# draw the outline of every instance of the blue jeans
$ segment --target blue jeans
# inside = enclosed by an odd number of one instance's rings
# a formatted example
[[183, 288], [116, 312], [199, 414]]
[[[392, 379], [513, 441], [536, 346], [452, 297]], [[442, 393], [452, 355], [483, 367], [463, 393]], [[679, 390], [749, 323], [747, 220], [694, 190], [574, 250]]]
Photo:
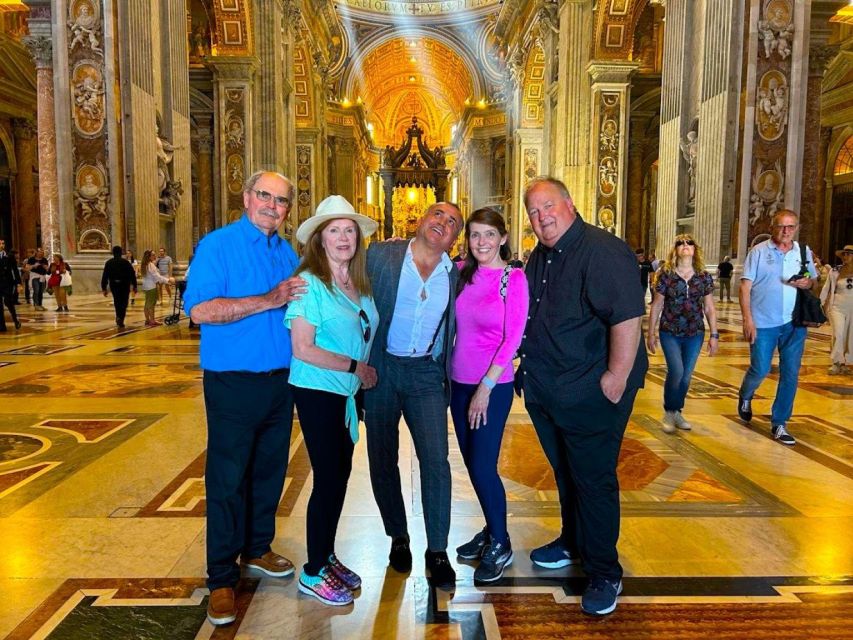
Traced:
[[667, 365], [667, 374], [664, 387], [664, 411], [679, 411], [683, 409], [691, 378], [704, 341], [704, 331], [693, 336], [681, 337], [668, 332], [660, 331], [660, 343]]
[[756, 329], [756, 338], [750, 349], [750, 366], [745, 375], [739, 392], [740, 398], [751, 399], [770, 370], [774, 350], [779, 349], [779, 380], [776, 394], [771, 413], [771, 421], [773, 425], [786, 423], [791, 416], [797, 388], [798, 377], [807, 331], [806, 327], [795, 327], [790, 322], [780, 326]]
[[491, 392], [486, 416], [487, 424], [477, 429], [471, 429], [467, 417], [468, 407], [478, 385], [452, 381], [450, 409], [461, 453], [485, 517], [487, 530], [499, 543], [508, 544], [506, 494], [497, 469], [502, 437], [513, 399], [513, 382], [498, 383]]

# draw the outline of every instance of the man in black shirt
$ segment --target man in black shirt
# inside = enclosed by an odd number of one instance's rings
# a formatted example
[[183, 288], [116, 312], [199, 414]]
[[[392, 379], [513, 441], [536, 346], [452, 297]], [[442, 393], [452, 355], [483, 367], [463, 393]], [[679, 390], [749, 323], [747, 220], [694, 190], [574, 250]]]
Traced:
[[724, 256], [723, 261], [718, 264], [718, 278], [720, 285], [720, 302], [723, 303], [724, 290], [726, 293], [727, 301], [732, 303], [731, 294], [731, 279], [734, 266], [731, 264], [729, 256]]
[[14, 300], [17, 292], [17, 288], [21, 283], [21, 278], [13, 252], [7, 253], [5, 249], [5, 240], [0, 239], [0, 332], [6, 332], [7, 330], [3, 308], [4, 303], [8, 309], [16, 329], [21, 329], [21, 324], [17, 317]]
[[556, 569], [582, 560], [590, 582], [582, 597], [582, 611], [601, 616], [613, 612], [621, 585], [622, 570], [616, 549], [620, 517], [619, 490], [616, 472], [619, 449], [638, 388], [642, 387], [648, 364], [645, 348], [640, 339], [645, 303], [636, 282], [637, 260], [623, 240], [582, 221], [563, 182], [550, 178], [537, 178], [527, 187], [524, 200], [534, 233], [539, 240], [526, 267], [531, 300], [527, 326], [520, 349], [521, 359], [515, 386], [523, 390], [526, 407], [555, 475], [561, 504], [562, 532], [558, 539], [531, 552], [531, 559], [539, 566]]
[[43, 304], [43, 297], [46, 287], [49, 263], [42, 248], [38, 248], [35, 255], [27, 259], [28, 268], [30, 272], [30, 282], [32, 287], [33, 303], [35, 309], [41, 311], [46, 310]]
[[137, 282], [135, 272], [130, 262], [122, 257], [123, 252], [121, 246], [113, 246], [112, 251], [113, 257], [105, 263], [101, 281], [101, 287], [104, 297], [108, 295], [107, 288], [108, 284], [113, 296], [116, 318], [116, 324], [119, 328], [123, 328], [131, 290], [136, 294], [137, 290]]

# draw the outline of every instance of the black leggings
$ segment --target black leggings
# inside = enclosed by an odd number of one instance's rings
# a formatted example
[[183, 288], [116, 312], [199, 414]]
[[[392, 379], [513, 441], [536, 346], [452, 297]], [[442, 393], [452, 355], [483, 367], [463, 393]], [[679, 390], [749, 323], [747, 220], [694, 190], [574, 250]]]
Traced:
[[300, 425], [313, 471], [313, 487], [307, 509], [307, 534], [306, 538], [308, 561], [303, 568], [308, 575], [315, 576], [328, 562], [328, 558], [334, 551], [336, 533], [345, 498], [348, 481], [351, 472], [354, 447], [345, 421], [347, 396], [299, 387], [291, 385]]

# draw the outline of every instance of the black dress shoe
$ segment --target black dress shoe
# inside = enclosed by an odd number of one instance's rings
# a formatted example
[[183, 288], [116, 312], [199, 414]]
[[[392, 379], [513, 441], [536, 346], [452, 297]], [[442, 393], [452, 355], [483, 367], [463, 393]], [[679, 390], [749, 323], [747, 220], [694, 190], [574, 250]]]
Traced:
[[455, 572], [451, 564], [445, 551], [433, 552], [427, 550], [425, 553], [426, 567], [433, 586], [437, 588], [447, 589], [451, 589], [455, 588], [456, 578]]
[[391, 548], [389, 555], [389, 560], [390, 564], [394, 570], [400, 573], [410, 573], [412, 566], [412, 555], [410, 549], [408, 536], [399, 537], [393, 538]]
[[21, 329], [22, 325], [20, 321], [16, 320], [15, 321], [15, 328], [17, 329]]
[[751, 404], [751, 399], [747, 399], [740, 397], [738, 399], [738, 413], [741, 419], [746, 422], [750, 422], [753, 416]]

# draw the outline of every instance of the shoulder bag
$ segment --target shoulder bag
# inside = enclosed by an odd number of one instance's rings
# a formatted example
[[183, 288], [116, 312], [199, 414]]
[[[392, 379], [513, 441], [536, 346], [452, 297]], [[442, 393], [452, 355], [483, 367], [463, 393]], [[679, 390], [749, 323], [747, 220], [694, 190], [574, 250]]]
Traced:
[[[797, 289], [797, 296], [792, 318], [792, 322], [794, 326], [808, 327], [819, 327], [828, 321], [821, 307], [820, 299], [813, 294], [811, 290], [803, 289]], [[800, 244], [801, 266], [799, 274], [804, 277], [808, 277], [808, 265], [805, 244]]]

